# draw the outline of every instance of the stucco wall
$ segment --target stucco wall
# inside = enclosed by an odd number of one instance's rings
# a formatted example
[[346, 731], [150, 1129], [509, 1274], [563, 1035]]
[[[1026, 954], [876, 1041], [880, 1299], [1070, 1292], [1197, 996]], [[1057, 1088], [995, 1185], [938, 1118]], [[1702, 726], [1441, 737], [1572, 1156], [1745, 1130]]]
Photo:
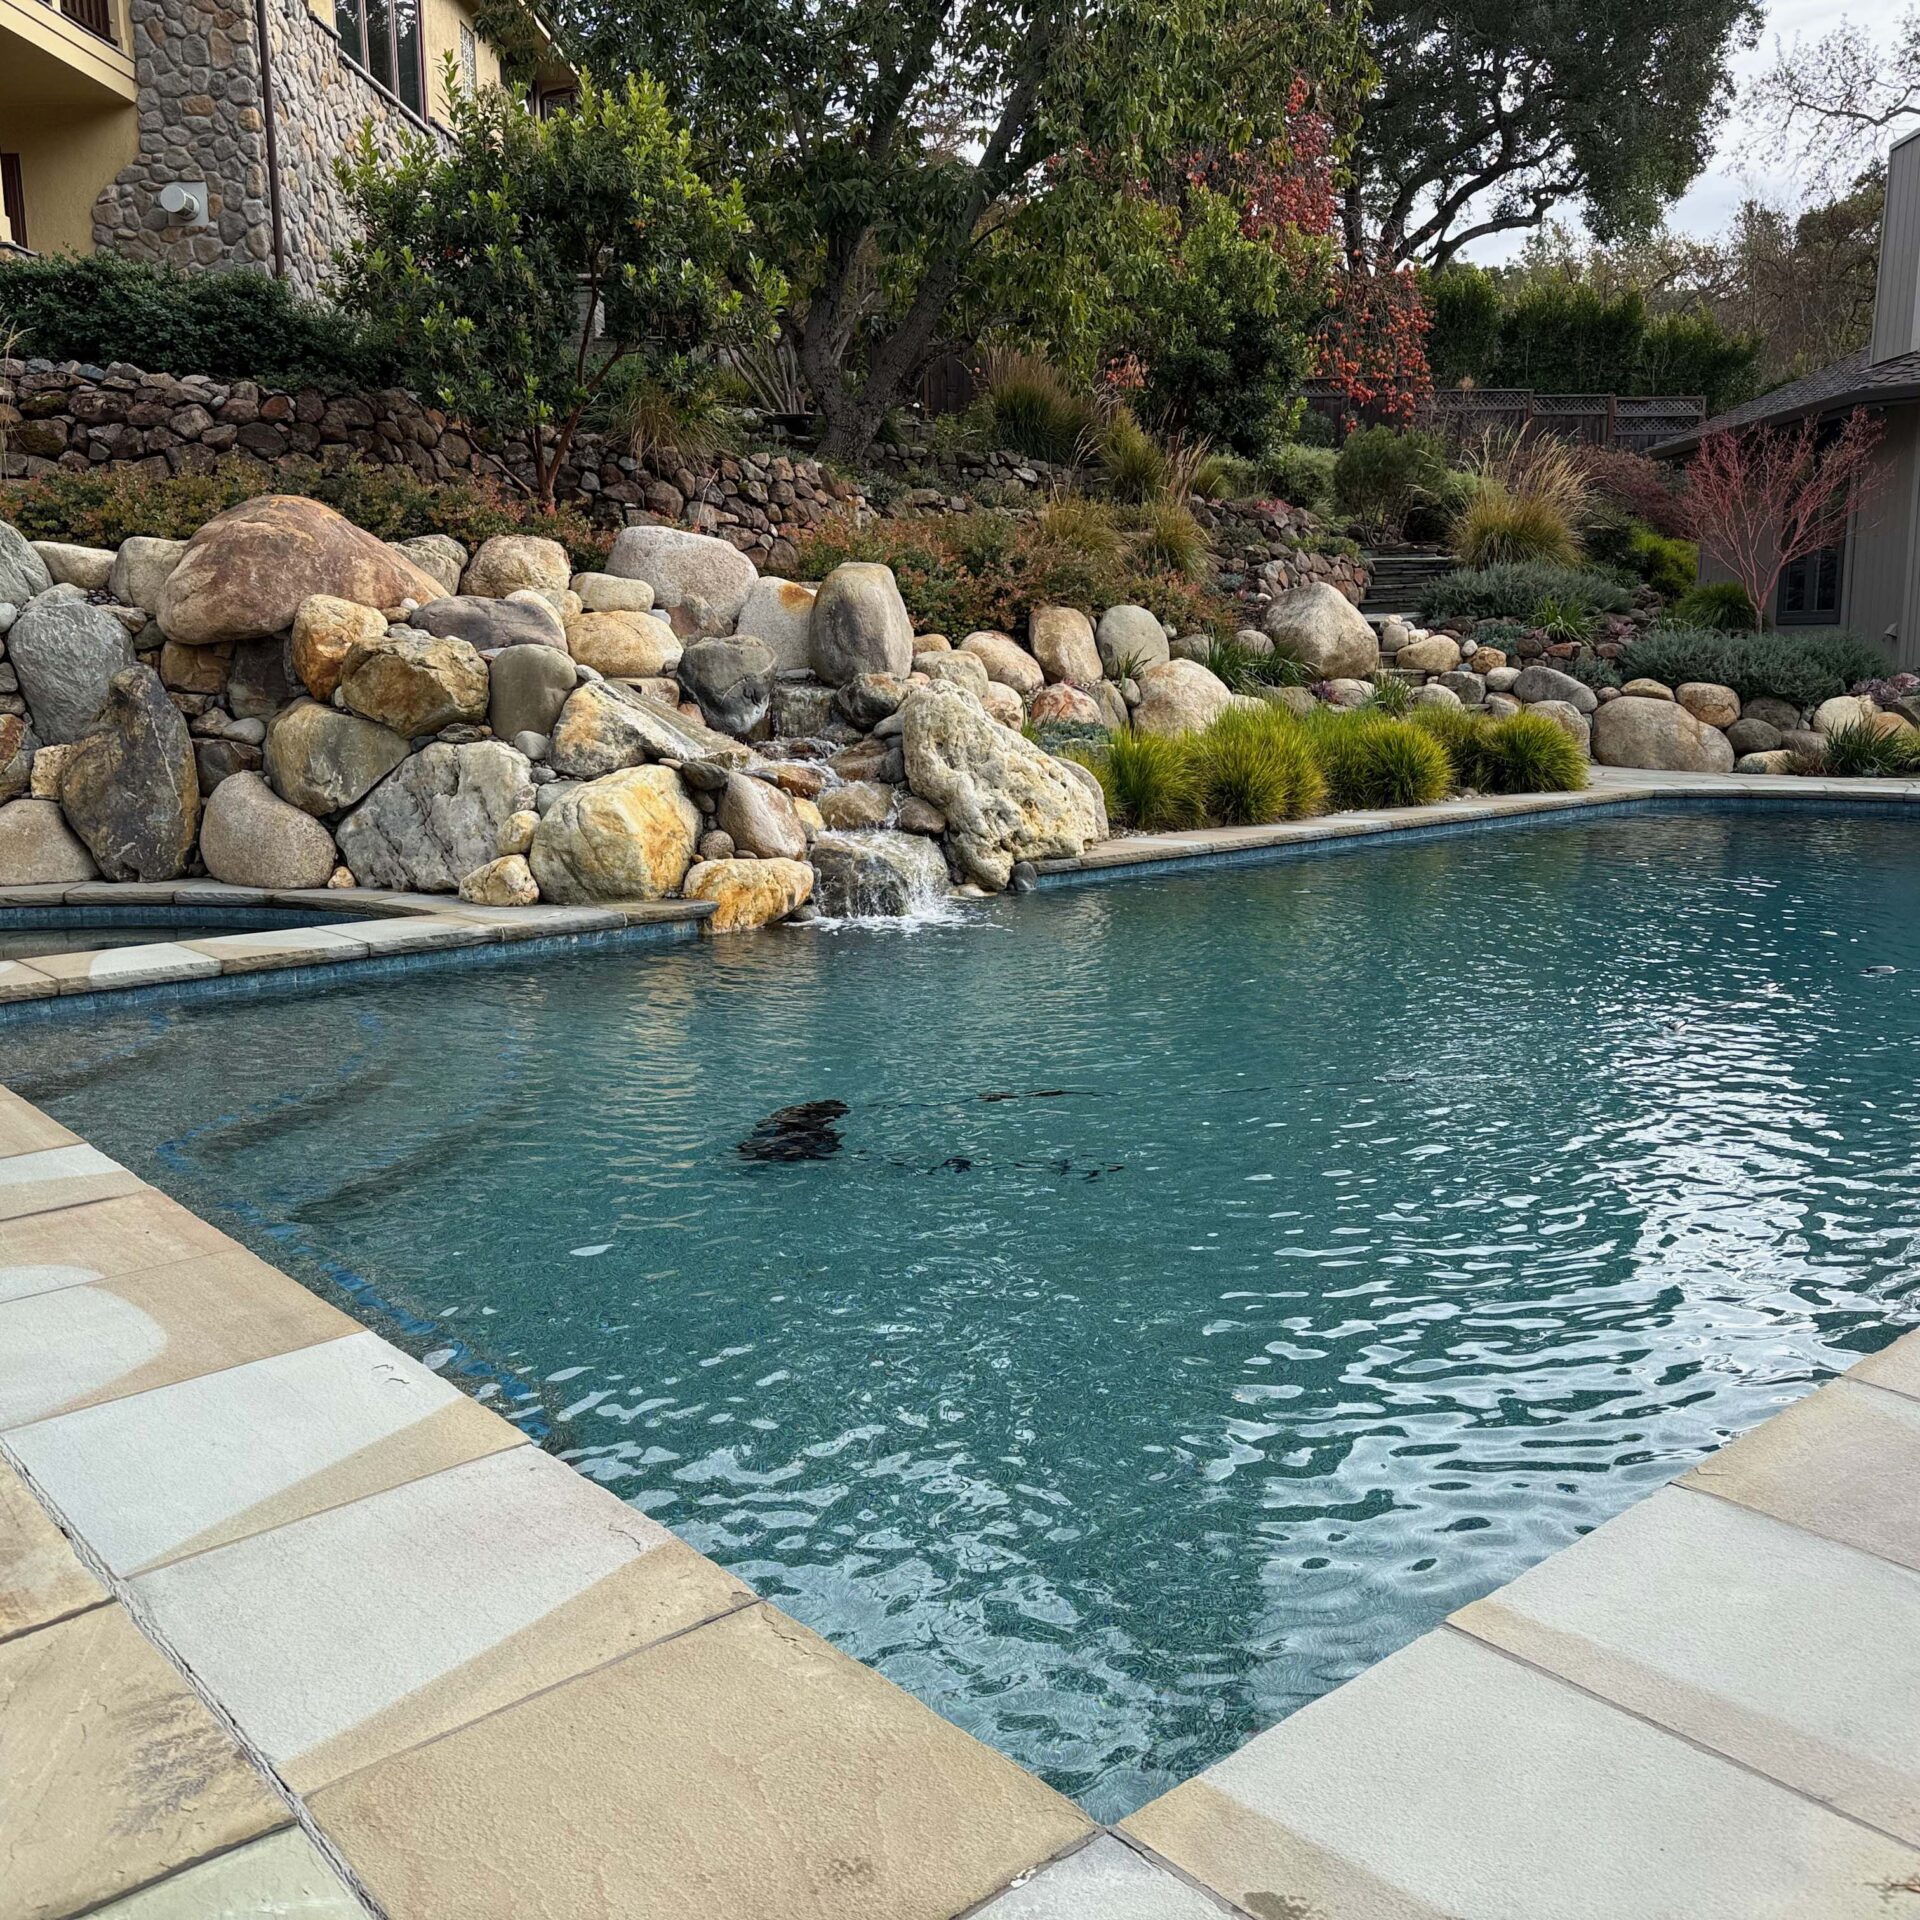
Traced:
[[27, 237], [36, 253], [89, 253], [93, 244], [93, 206], [99, 191], [133, 160], [139, 147], [136, 109], [130, 104], [118, 104], [88, 114], [64, 103], [37, 107], [8, 103], [4, 113], [4, 145], [20, 155]]

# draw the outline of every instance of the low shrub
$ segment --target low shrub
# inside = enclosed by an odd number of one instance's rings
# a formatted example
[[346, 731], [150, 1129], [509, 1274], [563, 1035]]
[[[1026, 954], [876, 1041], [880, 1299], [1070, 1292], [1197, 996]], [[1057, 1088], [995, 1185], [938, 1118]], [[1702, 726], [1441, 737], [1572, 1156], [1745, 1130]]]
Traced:
[[1305, 817], [1324, 808], [1327, 783], [1303, 728], [1294, 717], [1276, 708], [1259, 710], [1231, 709], [1199, 733], [1184, 740], [1203, 811], [1210, 822], [1220, 825], [1253, 825]]
[[1501, 619], [1537, 626], [1540, 607], [1551, 601], [1563, 609], [1572, 606], [1587, 616], [1628, 611], [1632, 595], [1617, 581], [1597, 570], [1528, 562], [1453, 571], [1432, 582], [1423, 593], [1420, 611], [1423, 624], [1434, 625], [1451, 621]]
[[1124, 732], [1113, 733], [1104, 751], [1082, 751], [1074, 754], [1093, 770], [1101, 782], [1111, 822], [1137, 832], [1175, 831], [1205, 824], [1202, 793], [1192, 754], [1182, 738]]
[[1443, 444], [1431, 434], [1375, 426], [1351, 432], [1338, 453], [1333, 472], [1333, 501], [1338, 510], [1360, 526], [1367, 537], [1381, 541], [1403, 538], [1421, 511], [1445, 513], [1458, 502], [1459, 481], [1450, 475]]
[[1689, 530], [1682, 475], [1648, 456], [1618, 448], [1587, 446], [1577, 449], [1574, 458], [1593, 499], [1651, 527], [1655, 533], [1667, 537], [1684, 537]]
[[1750, 597], [1742, 586], [1731, 580], [1692, 585], [1683, 592], [1669, 610], [1669, 617], [1676, 626], [1743, 632], [1754, 630], [1758, 626], [1757, 614]]
[[1588, 653], [1560, 664], [1560, 669], [1597, 692], [1605, 688], [1618, 688], [1624, 684], [1624, 677], [1613, 661]]
[[206, 471], [153, 479], [131, 468], [101, 468], [82, 473], [57, 472], [0, 487], [0, 515], [29, 537], [111, 547], [136, 534], [185, 539], [221, 511], [263, 494], [286, 493], [319, 499], [381, 539], [397, 540], [430, 533], [448, 534], [471, 549], [495, 533], [530, 532], [561, 541], [579, 569], [597, 569], [605, 560], [612, 539], [570, 508], [543, 515], [531, 499], [485, 482], [427, 483], [403, 468], [356, 463], [333, 471], [308, 462], [278, 468], [244, 456], [226, 456]]
[[1324, 709], [1302, 722], [1327, 784], [1330, 804], [1340, 810], [1429, 805], [1446, 796], [1453, 784], [1453, 768], [1442, 742], [1409, 719], [1396, 719], [1364, 711], [1346, 712]]
[[1194, 463], [1190, 491], [1207, 500], [1230, 501], [1254, 498], [1261, 493], [1261, 470], [1255, 462], [1236, 455], [1209, 452]]
[[251, 380], [278, 387], [313, 385], [336, 391], [389, 384], [394, 370], [368, 351], [351, 322], [329, 305], [300, 298], [284, 282], [260, 273], [237, 271], [188, 273], [101, 253], [84, 256], [57, 254], [0, 264], [0, 309], [21, 335], [14, 350], [24, 355], [102, 365], [121, 360], [151, 372]]
[[1698, 547], [1692, 540], [1665, 537], [1646, 527], [1635, 527], [1628, 542], [1627, 561], [1645, 582], [1666, 600], [1682, 599], [1697, 591]]
[[1869, 721], [1838, 727], [1825, 736], [1824, 751], [1820, 756], [1796, 756], [1793, 772], [1838, 777], [1898, 777], [1920, 773], [1920, 734], [1910, 729], [1884, 731]]
[[1616, 664], [1624, 678], [1648, 677], [1673, 687], [1690, 680], [1728, 685], [1743, 699], [1774, 697], [1805, 710], [1884, 670], [1885, 660], [1880, 650], [1850, 634], [1831, 632], [1732, 634], [1703, 629], [1657, 626], [1638, 635], [1624, 647]]
[[1293, 506], [1324, 515], [1332, 508], [1334, 473], [1338, 457], [1334, 448], [1282, 442], [1269, 449], [1259, 461], [1259, 483], [1268, 493]]
[[1456, 553], [1471, 568], [1534, 562], [1572, 568], [1579, 562], [1581, 551], [1564, 516], [1550, 499], [1511, 492], [1502, 484], [1488, 480], [1479, 484], [1449, 534]]

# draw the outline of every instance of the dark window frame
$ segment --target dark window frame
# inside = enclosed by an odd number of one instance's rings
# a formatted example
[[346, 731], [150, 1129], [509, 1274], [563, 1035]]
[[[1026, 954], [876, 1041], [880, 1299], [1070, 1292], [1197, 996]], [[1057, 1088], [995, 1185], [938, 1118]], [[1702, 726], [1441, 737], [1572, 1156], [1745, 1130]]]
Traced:
[[1838, 624], [1844, 595], [1848, 538], [1790, 561], [1782, 570], [1775, 591], [1774, 621], [1777, 626], [1829, 626]]
[[0, 153], [0, 205], [3, 205], [13, 245], [25, 251], [30, 249], [24, 201], [24, 183], [20, 155], [15, 152]]
[[428, 125], [423, 0], [335, 0], [335, 34], [343, 59], [421, 125]]

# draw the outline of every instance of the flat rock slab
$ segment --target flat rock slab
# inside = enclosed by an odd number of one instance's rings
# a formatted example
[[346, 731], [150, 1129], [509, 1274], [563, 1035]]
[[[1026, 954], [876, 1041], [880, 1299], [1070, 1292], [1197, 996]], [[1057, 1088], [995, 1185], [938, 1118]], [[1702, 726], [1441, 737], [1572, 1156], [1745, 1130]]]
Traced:
[[1790, 1920], [1913, 1920], [1920, 1910], [1920, 1853], [1460, 1634], [1443, 1628], [1377, 1665], [1128, 1819], [1124, 1830], [1249, 1913], [1331, 1920]]
[[218, 976], [219, 962], [180, 944], [165, 941], [96, 951], [60, 953], [34, 957], [33, 965], [56, 981], [61, 993], [87, 992], [110, 987], [123, 988]]
[[1913, 1569], [1920, 1565], [1920, 1400], [1841, 1378], [1802, 1399], [1697, 1466], [1681, 1482]]
[[415, 1920], [569, 1920], [610, 1911], [608, 1889], [617, 1886], [622, 1920], [949, 1920], [1090, 1832], [1086, 1818], [1051, 1790], [784, 1616], [760, 1604], [601, 1668], [320, 1791], [310, 1803], [320, 1825], [385, 1910]]
[[555, 1684], [751, 1602], [751, 1591], [643, 1515], [536, 1448], [520, 1446], [142, 1576], [135, 1589], [172, 1646], [295, 1790], [306, 1793]]
[[356, 929], [351, 935], [330, 928], [316, 927], [235, 933], [184, 943], [190, 951], [217, 960], [221, 973], [236, 974], [302, 964], [322, 964], [368, 957], [369, 946]]
[[6, 1861], [5, 1910], [11, 1920], [59, 1920], [289, 1823], [290, 1813], [179, 1673], [116, 1605], [100, 1606], [0, 1645], [0, 1860]]
[[59, 992], [59, 982], [35, 967], [19, 961], [0, 961], [0, 1004], [51, 997]]
[[18, 1475], [0, 1461], [0, 1642], [105, 1603], [107, 1591], [81, 1563], [71, 1544]]
[[131, 1172], [90, 1146], [77, 1144], [0, 1157], [0, 1222], [138, 1192], [142, 1183]]
[[1103, 1834], [1084, 1848], [1042, 1870], [980, 1908], [974, 1920], [1225, 1920], [1223, 1907], [1164, 1868], [1142, 1858], [1118, 1839]]
[[87, 1920], [281, 1920], [366, 1920], [366, 1910], [303, 1832], [291, 1827], [204, 1863], [94, 1912]]
[[36, 1150], [80, 1144], [79, 1137], [9, 1089], [0, 1086], [0, 1158]]
[[99, 1276], [0, 1303], [0, 1428], [14, 1427], [360, 1331], [350, 1318], [237, 1246], [229, 1250], [108, 1278]]
[[54, 1213], [7, 1218], [0, 1209], [0, 1301], [149, 1267], [169, 1265], [205, 1254], [243, 1251], [237, 1244], [167, 1197], [127, 1176], [134, 1188], [122, 1198], [107, 1198]]
[[1873, 1384], [1920, 1399], [1920, 1331], [1904, 1336], [1879, 1352], [1857, 1363], [1849, 1372], [1851, 1380]]
[[362, 1332], [11, 1430], [8, 1442], [27, 1471], [107, 1565], [123, 1576], [218, 1546], [525, 1441], [524, 1435], [371, 1333]]
[[1454, 1617], [1457, 1628], [1900, 1838], [1920, 1846], [1920, 1575], [1725, 1501], [1669, 1487]]

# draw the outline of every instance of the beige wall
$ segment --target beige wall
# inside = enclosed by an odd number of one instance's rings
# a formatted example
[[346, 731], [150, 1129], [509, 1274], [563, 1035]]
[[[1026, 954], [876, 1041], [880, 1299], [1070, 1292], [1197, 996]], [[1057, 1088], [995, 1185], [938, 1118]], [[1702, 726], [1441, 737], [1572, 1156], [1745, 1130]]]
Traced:
[[[430, 117], [443, 123], [448, 113], [441, 68], [450, 54], [459, 66], [461, 25], [474, 30], [476, 46], [476, 84], [481, 87], [498, 84], [502, 73], [498, 54], [478, 31], [476, 10], [464, 0], [423, 0], [423, 56]], [[313, 15], [331, 31], [334, 27], [335, 11], [334, 0], [307, 0]]]

